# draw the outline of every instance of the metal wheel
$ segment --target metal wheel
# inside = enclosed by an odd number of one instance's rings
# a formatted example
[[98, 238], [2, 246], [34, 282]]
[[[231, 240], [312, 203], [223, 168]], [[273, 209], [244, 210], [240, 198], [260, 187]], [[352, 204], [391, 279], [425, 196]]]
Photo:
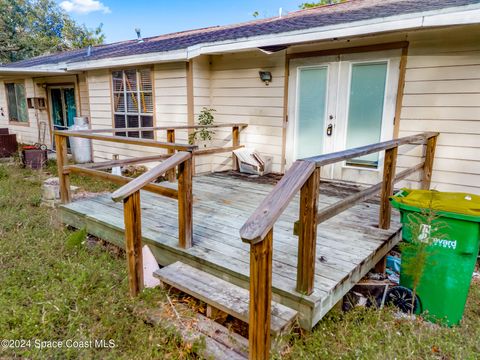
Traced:
[[413, 292], [411, 289], [401, 286], [397, 286], [388, 290], [386, 297], [386, 304], [395, 306], [405, 313], [410, 313], [415, 314], [420, 308], [420, 300], [416, 294], [413, 302]]

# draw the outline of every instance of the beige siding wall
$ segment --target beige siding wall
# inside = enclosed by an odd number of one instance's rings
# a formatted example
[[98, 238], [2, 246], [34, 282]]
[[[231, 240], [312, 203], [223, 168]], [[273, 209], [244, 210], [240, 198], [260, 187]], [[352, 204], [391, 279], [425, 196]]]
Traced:
[[[268, 55], [256, 51], [227, 55], [213, 56], [211, 68], [211, 106], [216, 110], [215, 117], [218, 123], [246, 123], [250, 125], [241, 132], [241, 143], [247, 147], [256, 149], [260, 154], [273, 157], [273, 170], [279, 172], [281, 168], [283, 112], [283, 94], [285, 57], [283, 52], [276, 54]], [[231, 168], [231, 157], [226, 155], [213, 157], [213, 170], [219, 170]], [[216, 141], [231, 140], [231, 129], [226, 128], [216, 132]], [[271, 71], [273, 78], [272, 82], [267, 86], [259, 78], [259, 70]]]
[[[3, 111], [0, 112], [0, 127], [8, 127], [11, 133], [17, 134], [17, 139], [19, 143], [32, 144], [38, 142], [38, 123], [36, 115], [40, 121], [43, 120], [44, 112], [46, 117], [46, 111], [38, 111], [32, 109], [28, 109], [28, 122], [24, 123], [10, 123], [9, 120], [7, 99], [5, 86], [5, 82], [10, 82], [10, 80], [0, 81], [0, 107]], [[24, 81], [26, 97], [44, 96], [44, 90], [35, 86], [33, 80], [30, 78], [21, 80], [15, 79], [15, 81]], [[47, 144], [49, 144], [49, 133], [47, 130], [46, 139]]]
[[[479, 27], [463, 27], [465, 28], [425, 31], [366, 38], [334, 44], [318, 44], [291, 48], [289, 52], [318, 50], [335, 47], [366, 45], [408, 39], [410, 43], [403, 108], [401, 113], [400, 136], [429, 130], [441, 132], [433, 176], [433, 187], [443, 190], [461, 190], [480, 193], [480, 160], [478, 153], [480, 146], [480, 58]], [[203, 56], [193, 60], [194, 111], [196, 119], [203, 106], [214, 108], [217, 123], [245, 122], [250, 125], [241, 133], [241, 143], [274, 158], [274, 171], [281, 171], [282, 155], [283, 109], [285, 52], [267, 55], [257, 51], [231, 54]], [[154, 68], [156, 125], [187, 124], [187, 80], [186, 63], [156, 64]], [[90, 98], [90, 112], [94, 127], [112, 127], [110, 70], [88, 72], [87, 88]], [[122, 156], [136, 156], [154, 153], [159, 151], [129, 146], [95, 144], [95, 159], [110, 159], [114, 153]], [[230, 154], [200, 158], [197, 162], [197, 172], [228, 169], [231, 165]], [[231, 142], [231, 128], [216, 130], [212, 146], [228, 146]], [[419, 161], [420, 148], [399, 157], [399, 167], [409, 166]], [[259, 80], [258, 70], [272, 71], [273, 79], [269, 87]], [[188, 136], [187, 131], [177, 131], [177, 141], [186, 143]], [[417, 187], [416, 178], [411, 178], [407, 185]], [[165, 132], [158, 132], [157, 139], [165, 140]]]
[[28, 115], [29, 119], [28, 123], [22, 124], [13, 124], [8, 122], [8, 109], [4, 83], [12, 80], [4, 80], [0, 81], [0, 106], [3, 110], [4, 117], [0, 115], [0, 127], [9, 127], [12, 132], [17, 134], [18, 141], [22, 143], [32, 144], [44, 140], [45, 144], [50, 148], [52, 147], [52, 131], [49, 112], [50, 105], [47, 90], [48, 86], [63, 85], [70, 84], [75, 86], [77, 111], [77, 115], [90, 117], [89, 105], [89, 101], [86, 76], [81, 74], [77, 77], [73, 75], [45, 77], [18, 79], [11, 79], [17, 81], [23, 81], [25, 85], [26, 97], [44, 97], [47, 101], [47, 109], [40, 110], [28, 109]]
[[[186, 124], [187, 118], [186, 81], [186, 70], [185, 63], [174, 63], [170, 64], [158, 64], [153, 67], [153, 74], [155, 101], [155, 125], [160, 126], [176, 124], [181, 125]], [[88, 71], [88, 92], [90, 96], [90, 113], [92, 121], [92, 128], [113, 128], [113, 116], [111, 86], [111, 70]], [[161, 149], [114, 143], [94, 141], [93, 145], [95, 161], [111, 160], [114, 154], [121, 158], [153, 155], [166, 152]], [[166, 131], [159, 131], [155, 134], [158, 140], [166, 141]], [[179, 132], [176, 137], [179, 142], [187, 141], [186, 133]]]
[[85, 73], [78, 75], [78, 88], [79, 102], [80, 106], [78, 112], [79, 116], [86, 117], [90, 118], [90, 110], [89, 93], [88, 88], [87, 77]]
[[[425, 131], [440, 131], [434, 167], [432, 187], [444, 191], [464, 191], [480, 194], [480, 41], [480, 27], [475, 27], [466, 31], [452, 32], [440, 31], [434, 36], [427, 38], [420, 36], [411, 39], [407, 68], [402, 112], [400, 126], [400, 136]], [[417, 149], [399, 160], [399, 166], [418, 163], [421, 150]], [[415, 186], [417, 178], [413, 177], [406, 185]]]
[[[209, 109], [212, 107], [211, 78], [211, 62], [212, 60], [210, 56], [200, 56], [200, 57], [193, 59], [193, 78], [194, 100], [193, 99], [194, 107], [194, 122], [198, 123], [198, 116], [204, 107]], [[195, 164], [197, 174], [211, 172], [213, 168], [212, 164], [215, 157], [211, 155], [206, 155], [204, 156], [197, 156], [195, 159]], [[213, 145], [224, 146], [229, 141], [224, 141], [214, 136]], [[213, 115], [217, 116], [216, 111]]]

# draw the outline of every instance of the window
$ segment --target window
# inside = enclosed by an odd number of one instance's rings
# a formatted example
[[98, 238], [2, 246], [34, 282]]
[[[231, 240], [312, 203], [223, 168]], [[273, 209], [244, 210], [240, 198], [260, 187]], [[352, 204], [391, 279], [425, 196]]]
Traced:
[[9, 117], [9, 121], [16, 122], [28, 122], [27, 102], [26, 101], [24, 84], [18, 83], [7, 83], [6, 85], [7, 100]]
[[153, 127], [153, 89], [150, 69], [131, 69], [129, 70], [113, 71], [112, 76], [113, 85], [114, 117], [114, 128], [125, 128], [132, 129], [132, 131], [120, 132], [115, 133], [117, 136], [140, 137], [150, 139], [154, 138], [154, 131], [134, 131], [141, 127]]

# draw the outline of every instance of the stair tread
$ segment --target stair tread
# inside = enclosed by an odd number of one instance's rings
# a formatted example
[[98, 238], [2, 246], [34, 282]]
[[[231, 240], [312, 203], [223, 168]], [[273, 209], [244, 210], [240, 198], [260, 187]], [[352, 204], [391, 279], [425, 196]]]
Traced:
[[[176, 262], [161, 269], [155, 271], [153, 274], [163, 282], [186, 293], [191, 295], [208, 304], [223, 311], [228, 314], [247, 323], [249, 322], [249, 291], [222, 279], [186, 264], [181, 262]], [[271, 324], [271, 330], [272, 334], [277, 335], [280, 333], [294, 321], [298, 315], [297, 311], [276, 302], [272, 301]]]

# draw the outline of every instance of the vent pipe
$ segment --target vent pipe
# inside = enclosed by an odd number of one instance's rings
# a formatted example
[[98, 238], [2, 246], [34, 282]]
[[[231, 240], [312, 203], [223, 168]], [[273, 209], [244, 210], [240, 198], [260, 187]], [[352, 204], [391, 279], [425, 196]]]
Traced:
[[135, 28], [135, 31], [137, 35], [137, 42], [140, 43], [144, 42], [143, 38], [141, 36], [141, 29], [139, 28]]

